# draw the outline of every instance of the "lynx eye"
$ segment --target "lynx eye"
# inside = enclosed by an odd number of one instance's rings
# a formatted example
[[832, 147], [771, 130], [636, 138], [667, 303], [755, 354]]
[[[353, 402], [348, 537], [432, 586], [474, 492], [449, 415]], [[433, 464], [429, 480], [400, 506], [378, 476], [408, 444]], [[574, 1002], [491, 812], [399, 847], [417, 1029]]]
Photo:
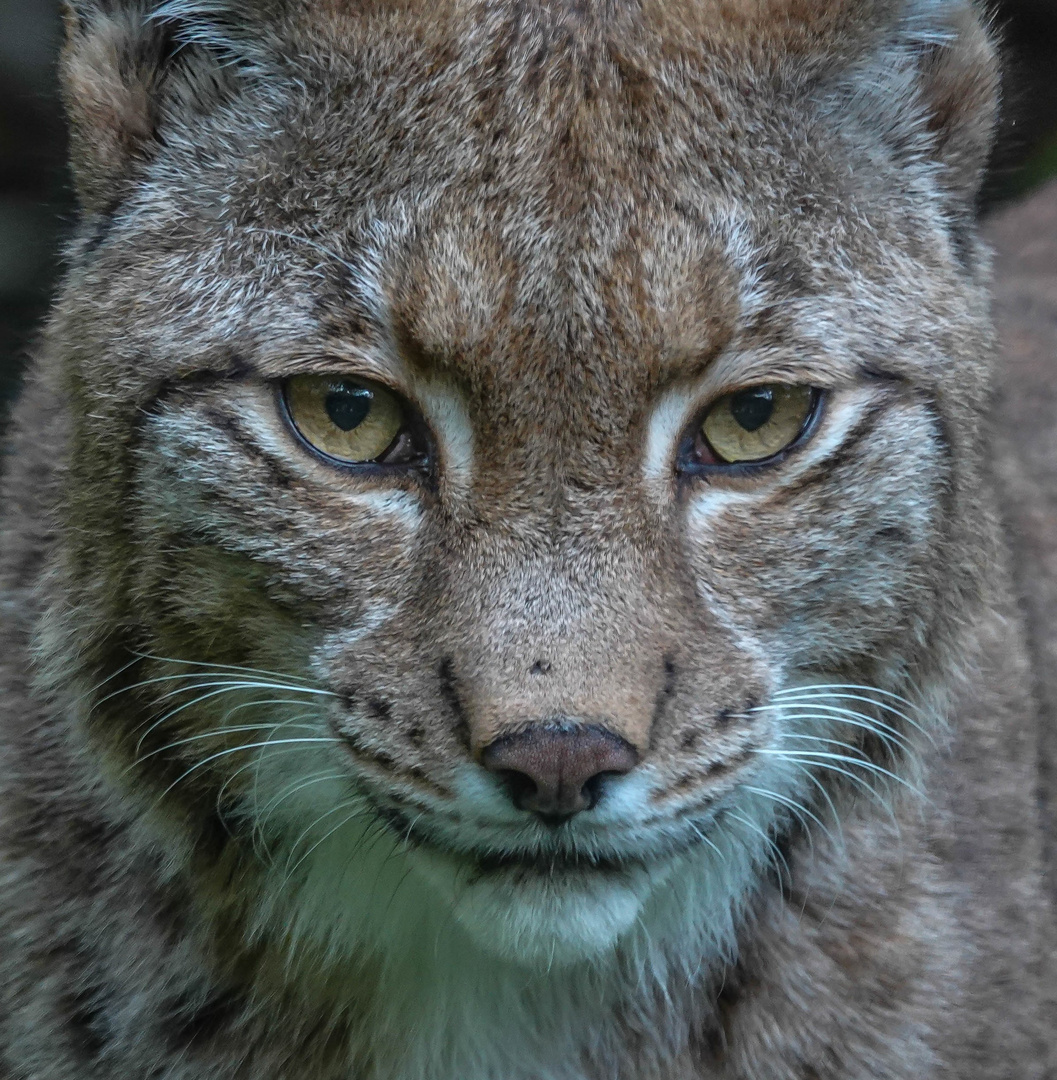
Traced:
[[283, 386], [283, 399], [289, 420], [302, 439], [318, 452], [343, 464], [416, 464], [424, 458], [424, 451], [408, 423], [407, 408], [397, 395], [373, 381], [339, 375], [303, 375], [288, 379]]
[[699, 464], [731, 464], [760, 462], [773, 457], [793, 444], [806, 429], [816, 410], [819, 394], [812, 387], [777, 384], [763, 384], [748, 387], [722, 397], [709, 408], [696, 435], [694, 451]]

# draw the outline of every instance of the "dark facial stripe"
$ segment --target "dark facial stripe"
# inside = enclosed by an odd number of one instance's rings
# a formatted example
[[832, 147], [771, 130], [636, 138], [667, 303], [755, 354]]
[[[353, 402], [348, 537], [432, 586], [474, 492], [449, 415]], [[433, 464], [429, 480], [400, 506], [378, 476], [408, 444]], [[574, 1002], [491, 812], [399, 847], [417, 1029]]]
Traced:
[[272, 485], [279, 489], [305, 489], [305, 485], [298, 476], [265, 451], [251, 435], [243, 429], [234, 417], [210, 406], [204, 412], [205, 417], [220, 430], [245, 454], [247, 458], [266, 472]]
[[461, 702], [456, 685], [453, 661], [449, 658], [444, 658], [439, 665], [438, 672], [441, 693], [452, 714], [453, 720], [452, 730], [460, 743], [469, 752], [472, 746], [470, 727]]
[[767, 498], [763, 504], [767, 508], [782, 506], [813, 487], [828, 480], [834, 472], [852, 464], [858, 459], [863, 444], [876, 434], [877, 429], [889, 410], [889, 402], [879, 402], [866, 411], [841, 444], [823, 459], [812, 466], [790, 483], [777, 490]]
[[438, 797], [446, 799], [454, 798], [453, 793], [428, 776], [421, 768], [413, 766], [404, 766], [387, 753], [369, 746], [354, 733], [336, 729], [335, 732], [342, 741], [355, 761], [370, 772], [376, 773], [380, 771], [386, 774], [386, 782], [405, 782], [410, 786], [425, 790]]
[[662, 686], [657, 695], [650, 727], [649, 744], [650, 751], [655, 750], [661, 724], [668, 705], [674, 695], [677, 678], [677, 671], [673, 658], [665, 656], [664, 661], [664, 678]]

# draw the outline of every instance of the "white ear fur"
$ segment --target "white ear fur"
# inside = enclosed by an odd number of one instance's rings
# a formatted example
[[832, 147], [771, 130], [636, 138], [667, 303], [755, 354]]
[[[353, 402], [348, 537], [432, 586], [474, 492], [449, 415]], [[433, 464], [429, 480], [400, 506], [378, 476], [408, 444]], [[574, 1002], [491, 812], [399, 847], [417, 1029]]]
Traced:
[[832, 106], [857, 113], [864, 124], [878, 132], [895, 155], [909, 166], [929, 168], [941, 193], [956, 245], [965, 247], [975, 215], [976, 202], [993, 142], [1000, 94], [998, 54], [975, 0], [905, 0], [900, 18], [869, 58], [846, 73]]
[[129, 181], [163, 144], [165, 126], [185, 113], [206, 110], [226, 93], [234, 74], [221, 56], [197, 44], [181, 24], [137, 0], [68, 0], [64, 5], [66, 39], [61, 60], [61, 77], [71, 133], [71, 155], [74, 177], [81, 203], [87, 212], [105, 212], [120, 201]]

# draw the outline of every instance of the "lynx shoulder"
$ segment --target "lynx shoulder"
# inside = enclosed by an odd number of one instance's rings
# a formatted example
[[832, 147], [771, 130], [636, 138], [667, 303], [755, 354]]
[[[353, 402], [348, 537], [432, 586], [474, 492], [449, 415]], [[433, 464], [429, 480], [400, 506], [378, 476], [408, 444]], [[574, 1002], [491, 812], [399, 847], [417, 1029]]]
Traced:
[[71, 0], [62, 65], [80, 217], [64, 279], [12, 426], [0, 508], [0, 1075], [29, 1080], [760, 1080], [1043, 1080], [1055, 1070], [1052, 875], [1038, 797], [1051, 778], [1029, 654], [1052, 636], [1045, 603], [1019, 613], [1001, 514], [1015, 518], [1017, 551], [1045, 573], [1045, 532], [1026, 510], [1057, 478], [991, 429], [990, 261], [973, 214], [998, 102], [995, 48], [970, 0], [437, 0]]

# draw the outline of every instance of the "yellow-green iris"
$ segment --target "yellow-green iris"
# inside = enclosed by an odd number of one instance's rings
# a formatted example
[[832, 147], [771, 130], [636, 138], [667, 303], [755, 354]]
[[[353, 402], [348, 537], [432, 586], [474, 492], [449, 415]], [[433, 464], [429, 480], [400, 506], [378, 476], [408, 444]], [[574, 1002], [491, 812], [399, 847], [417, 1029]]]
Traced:
[[708, 412], [702, 424], [702, 434], [715, 455], [725, 463], [760, 461], [772, 457], [795, 441], [803, 430], [812, 409], [815, 394], [810, 387], [775, 384], [766, 384], [749, 387], [727, 395], [717, 401]]
[[292, 421], [303, 438], [320, 452], [344, 462], [363, 464], [377, 461], [390, 447], [404, 426], [404, 412], [399, 399], [389, 390], [371, 381], [337, 375], [303, 375], [288, 379], [284, 389], [286, 404]]

